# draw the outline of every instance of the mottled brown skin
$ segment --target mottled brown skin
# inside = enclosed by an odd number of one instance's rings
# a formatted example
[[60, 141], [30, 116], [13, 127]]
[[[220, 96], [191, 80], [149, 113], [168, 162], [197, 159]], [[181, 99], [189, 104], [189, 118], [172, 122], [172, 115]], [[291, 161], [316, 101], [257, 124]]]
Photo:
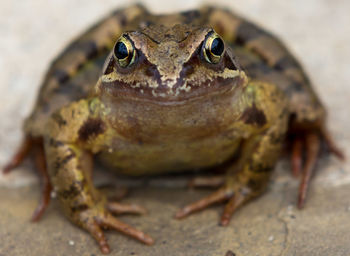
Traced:
[[[201, 9], [172, 15], [152, 15], [140, 5], [117, 11], [99, 23], [71, 44], [53, 63], [43, 83], [35, 109], [25, 123], [26, 143], [6, 169], [10, 169], [19, 164], [28, 148], [28, 142], [38, 138], [44, 139], [45, 153], [49, 175], [66, 215], [76, 224], [90, 232], [104, 253], [109, 253], [109, 247], [101, 229], [108, 227], [115, 229], [148, 244], [152, 244], [154, 240], [145, 234], [117, 220], [112, 213], [144, 213], [141, 207], [110, 202], [94, 188], [91, 177], [93, 155], [97, 155], [108, 165], [120, 173], [131, 175], [142, 175], [206, 169], [226, 163], [227, 169], [225, 179], [201, 181], [193, 184], [222, 185], [215, 193], [204, 199], [185, 207], [176, 214], [176, 218], [182, 218], [213, 203], [227, 201], [220, 224], [227, 225], [235, 209], [264, 191], [287, 135], [293, 137], [293, 169], [296, 174], [300, 171], [302, 152], [306, 152], [306, 161], [299, 202], [300, 207], [304, 201], [307, 186], [318, 155], [319, 141], [326, 140], [334, 152], [341, 155], [332, 144], [324, 128], [325, 111], [312, 89], [309, 81], [298, 63], [275, 37], [255, 25], [224, 9], [205, 7]], [[136, 57], [128, 59], [125, 68], [117, 58], [113, 46], [121, 40], [129, 44]], [[210, 55], [204, 50], [208, 41], [218, 35], [225, 41], [224, 52], [218, 56]]]

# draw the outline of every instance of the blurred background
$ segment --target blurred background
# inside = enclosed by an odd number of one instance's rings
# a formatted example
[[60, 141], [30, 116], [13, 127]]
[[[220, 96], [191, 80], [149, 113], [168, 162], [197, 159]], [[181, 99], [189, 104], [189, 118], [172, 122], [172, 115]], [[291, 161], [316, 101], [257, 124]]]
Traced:
[[[233, 248], [240, 255], [350, 255], [350, 201], [348, 196], [350, 189], [350, 169], [349, 160], [343, 164], [333, 158], [320, 161], [320, 169], [313, 183], [307, 208], [301, 212], [293, 210], [296, 196], [298, 183], [291, 178], [288, 165], [285, 160], [279, 164], [269, 192], [266, 196], [247, 206], [248, 210], [239, 212], [233, 229], [217, 229], [216, 221], [221, 208], [216, 208], [214, 212], [204, 213], [197, 223], [190, 223], [188, 228], [183, 226], [185, 222], [169, 223], [169, 219], [177, 208], [183, 204], [181, 197], [193, 199], [185, 192], [176, 196], [168, 195], [175, 201], [173, 206], [164, 202], [153, 201], [154, 197], [142, 199], [143, 192], [138, 200], [151, 202], [151, 207], [163, 207], [167, 217], [155, 222], [149, 219], [149, 233], [165, 235], [161, 230], [181, 228], [180, 237], [185, 229], [190, 238], [203, 235], [203, 241], [192, 246], [205, 246], [200, 251], [206, 252], [205, 247], [210, 246], [211, 255], [223, 256], [226, 249]], [[349, 106], [350, 102], [350, 0], [295, 0], [291, 1], [271, 0], [218, 0], [214, 1], [180, 0], [174, 1], [149, 0], [141, 2], [153, 13], [166, 13], [196, 8], [205, 3], [223, 6], [231, 9], [266, 28], [282, 39], [301, 62], [314, 84], [315, 89], [326, 106], [329, 113], [328, 125], [337, 142], [349, 158], [350, 132]], [[0, 0], [0, 169], [16, 148], [21, 138], [21, 124], [33, 106], [42, 78], [52, 59], [75, 37], [116, 8], [130, 4], [132, 1], [110, 0], [23, 0], [19, 1]], [[37, 177], [23, 167], [5, 177], [0, 172], [0, 256], [4, 251], [13, 253], [3, 255], [23, 255], [23, 244], [29, 248], [35, 248], [45, 237], [39, 235], [34, 239], [31, 233], [49, 234], [56, 230], [47, 230], [38, 224], [32, 232], [33, 227], [27, 222], [38, 197]], [[67, 228], [69, 233], [80, 246], [81, 255], [92, 255], [89, 250], [95, 251], [95, 245], [88, 236], [66, 223], [56, 208], [50, 212], [44, 221], [46, 227], [58, 225], [62, 229]], [[140, 253], [131, 255], [162, 255], [156, 248], [165, 248], [169, 250], [170, 255], [194, 255], [198, 250], [162, 244], [147, 251], [141, 246], [133, 241], [128, 242]], [[62, 249], [62, 245], [68, 245], [67, 239], [60, 236], [58, 242], [46, 241], [53, 248]], [[130, 251], [117, 250], [120, 246], [119, 242], [113, 248], [114, 255], [129, 255]], [[115, 235], [111, 241], [120, 239], [124, 244], [125, 238]], [[203, 228], [206, 217], [210, 219], [210, 225]], [[23, 204], [23, 209], [17, 205], [12, 208], [13, 201]], [[33, 255], [43, 254], [39, 249], [33, 249]], [[16, 247], [14, 242], [17, 237], [21, 245]], [[67, 248], [63, 250], [70, 256], [72, 252]], [[292, 222], [289, 216], [294, 216], [298, 221]], [[209, 235], [213, 230], [217, 232], [214, 237]], [[92, 248], [84, 247], [85, 243], [90, 243]], [[202, 228], [200, 232], [195, 230], [190, 227]], [[18, 191], [12, 187], [22, 187]], [[54, 255], [63, 255], [55, 251]], [[76, 252], [77, 247], [71, 249]], [[137, 223], [142, 223], [142, 218]]]

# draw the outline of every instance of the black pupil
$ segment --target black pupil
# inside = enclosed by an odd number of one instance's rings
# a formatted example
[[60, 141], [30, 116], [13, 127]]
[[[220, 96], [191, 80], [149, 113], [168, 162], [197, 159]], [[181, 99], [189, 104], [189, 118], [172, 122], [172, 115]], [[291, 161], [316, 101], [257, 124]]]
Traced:
[[129, 56], [128, 50], [125, 44], [126, 43], [120, 42], [119, 41], [116, 45], [115, 50], [115, 54], [118, 59], [124, 59]]
[[215, 38], [212, 42], [211, 47], [211, 49], [210, 49], [213, 54], [219, 56], [223, 53], [224, 49], [224, 45], [223, 41], [219, 38]]

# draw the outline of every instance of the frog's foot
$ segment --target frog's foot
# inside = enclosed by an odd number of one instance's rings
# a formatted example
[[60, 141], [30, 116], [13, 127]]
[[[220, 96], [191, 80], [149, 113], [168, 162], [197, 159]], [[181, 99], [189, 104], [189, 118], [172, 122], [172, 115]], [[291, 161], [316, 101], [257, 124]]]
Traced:
[[231, 218], [236, 209], [238, 208], [253, 197], [253, 191], [249, 188], [247, 186], [235, 184], [238, 185], [238, 188], [234, 189], [233, 186], [225, 186], [219, 189], [215, 192], [208, 196], [198, 201], [188, 205], [178, 211], [175, 216], [176, 219], [181, 219], [191, 214], [202, 210], [216, 203], [219, 203], [227, 201], [225, 208], [220, 220], [220, 225], [224, 226], [228, 225]]
[[3, 173], [6, 174], [10, 172], [17, 167], [20, 166], [23, 161], [29, 154], [33, 146], [33, 140], [30, 136], [26, 136], [22, 141], [17, 151], [13, 156], [9, 162], [7, 163], [3, 169]]
[[[291, 161], [292, 167], [292, 172], [295, 177], [298, 177], [302, 172], [301, 184], [300, 182], [298, 201], [298, 208], [303, 208], [307, 194], [308, 189], [311, 179], [313, 171], [315, 168], [318, 157], [319, 157], [321, 140], [325, 142], [330, 152], [336, 156], [340, 159], [344, 159], [344, 155], [337, 147], [331, 138], [330, 134], [323, 128], [320, 133], [318, 132], [310, 132], [305, 134], [301, 137], [296, 137], [293, 142], [292, 147]], [[305, 153], [305, 160], [303, 166], [303, 156]]]
[[43, 144], [42, 143], [37, 145], [35, 152], [35, 162], [36, 168], [38, 171], [41, 177], [41, 197], [39, 201], [39, 203], [32, 216], [31, 220], [32, 222], [36, 222], [40, 220], [48, 206], [50, 202], [51, 196], [52, 187], [47, 169], [46, 161], [45, 156]]
[[10, 172], [14, 169], [21, 165], [25, 158], [33, 151], [34, 155], [34, 159], [36, 168], [41, 178], [42, 185], [41, 188], [41, 198], [38, 205], [33, 214], [30, 221], [36, 222], [41, 218], [50, 202], [51, 191], [52, 189], [47, 170], [44, 150], [43, 147], [43, 143], [41, 138], [35, 139], [28, 135], [22, 141], [20, 146], [17, 151], [14, 155], [9, 162], [3, 169], [3, 173], [6, 174]]
[[95, 207], [97, 208], [88, 209], [83, 211], [79, 213], [77, 224], [88, 231], [98, 243], [101, 251], [104, 255], [110, 253], [110, 248], [104, 234], [103, 229], [112, 229], [118, 231], [135, 239], [143, 243], [149, 245], [153, 245], [154, 241], [151, 237], [141, 231], [134, 228], [120, 221], [111, 214], [129, 213], [134, 214], [141, 214], [145, 213], [145, 209], [139, 206], [135, 205], [125, 205], [113, 202], [111, 202], [106, 204], [106, 209]]

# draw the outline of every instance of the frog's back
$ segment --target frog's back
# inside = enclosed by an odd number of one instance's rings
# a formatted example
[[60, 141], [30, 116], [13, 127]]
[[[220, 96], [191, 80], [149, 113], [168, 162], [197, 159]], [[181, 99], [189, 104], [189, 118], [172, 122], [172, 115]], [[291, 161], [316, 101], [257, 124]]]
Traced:
[[[289, 111], [299, 123], [309, 122], [315, 122], [324, 117], [324, 110], [317, 97], [313, 91], [307, 78], [299, 64], [279, 41], [268, 33], [231, 12], [223, 9], [211, 7], [204, 7], [198, 10], [184, 12], [171, 15], [152, 15], [143, 6], [137, 5], [128, 8], [118, 10], [94, 26], [68, 46], [56, 59], [52, 64], [44, 79], [34, 110], [25, 123], [25, 132], [35, 137], [44, 135], [45, 124], [49, 117], [54, 111], [71, 102], [87, 97], [91, 94], [100, 74], [104, 62], [117, 39], [123, 31], [143, 29], [150, 33], [153, 31], [152, 37], [163, 36], [161, 27], [172, 26], [176, 24], [191, 26], [209, 26], [214, 28], [233, 49], [241, 66], [251, 78], [270, 82], [280, 87], [290, 101]], [[151, 26], [158, 26], [159, 28], [147, 31]]]
[[24, 129], [26, 133], [34, 137], [41, 137], [44, 133], [45, 125], [50, 115], [55, 111], [63, 106], [80, 99], [85, 98], [94, 93], [93, 89], [98, 79], [104, 63], [114, 43], [123, 31], [136, 29], [137, 25], [140, 21], [141, 17], [146, 17], [150, 14], [141, 5], [136, 5], [131, 7], [117, 10], [91, 28], [71, 43], [52, 63], [43, 81], [33, 112], [26, 121], [24, 125]]
[[292, 121], [291, 125], [298, 129], [307, 126], [319, 125], [325, 120], [325, 111], [320, 101], [314, 91], [308, 78], [299, 63], [280, 40], [270, 33], [254, 24], [227, 10], [215, 8], [211, 8], [211, 12], [208, 18], [210, 24], [224, 39], [232, 48], [242, 68], [251, 79], [263, 81], [273, 84], [280, 88], [284, 93], [289, 102], [289, 110]]

